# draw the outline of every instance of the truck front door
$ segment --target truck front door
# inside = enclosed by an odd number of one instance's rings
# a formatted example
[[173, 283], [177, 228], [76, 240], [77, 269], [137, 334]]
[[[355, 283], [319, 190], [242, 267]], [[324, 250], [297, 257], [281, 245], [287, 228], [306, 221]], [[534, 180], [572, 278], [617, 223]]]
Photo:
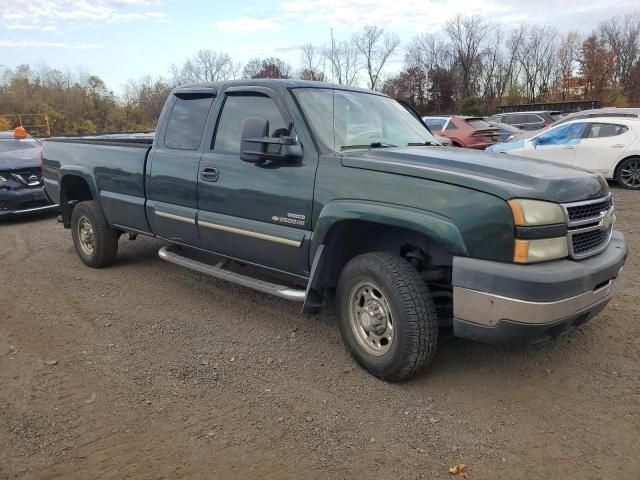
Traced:
[[241, 130], [246, 118], [259, 117], [269, 121], [269, 135], [275, 137], [286, 135], [296, 137], [292, 119], [283, 101], [272, 90], [262, 87], [233, 87], [225, 92], [208, 151], [203, 154], [200, 164], [198, 183], [198, 225], [203, 248], [234, 258], [302, 276], [308, 275], [308, 250], [311, 233], [311, 216], [317, 155], [310, 141], [303, 145], [304, 157], [290, 162], [248, 163], [240, 159]]

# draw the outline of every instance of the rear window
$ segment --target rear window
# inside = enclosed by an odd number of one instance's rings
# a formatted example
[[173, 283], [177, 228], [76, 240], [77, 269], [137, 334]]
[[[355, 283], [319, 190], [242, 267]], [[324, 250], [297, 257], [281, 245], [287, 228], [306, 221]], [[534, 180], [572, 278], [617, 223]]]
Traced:
[[191, 94], [183, 96], [177, 96], [176, 100], [170, 114], [164, 138], [165, 146], [172, 149], [195, 150], [199, 147], [210, 108], [214, 97], [207, 94]]
[[9, 138], [7, 139], [0, 139], [0, 152], [8, 152], [12, 151], [32, 149], [38, 148], [42, 145], [36, 140], [31, 138], [21, 139]]
[[478, 129], [483, 129], [492, 128], [490, 124], [485, 121], [484, 119], [478, 118], [471, 118], [469, 119], [465, 119], [465, 122], [472, 127]]

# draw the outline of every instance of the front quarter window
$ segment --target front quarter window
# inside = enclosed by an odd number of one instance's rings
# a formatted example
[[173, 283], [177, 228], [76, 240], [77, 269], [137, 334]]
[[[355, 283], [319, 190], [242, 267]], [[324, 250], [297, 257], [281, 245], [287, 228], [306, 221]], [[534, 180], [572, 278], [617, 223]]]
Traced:
[[437, 141], [422, 122], [407, 111], [405, 107], [393, 99], [375, 94], [342, 90], [330, 89], [298, 88], [293, 91], [318, 141], [328, 149], [337, 152], [353, 148], [367, 148], [375, 146], [403, 146], [432, 144], [436, 145]]

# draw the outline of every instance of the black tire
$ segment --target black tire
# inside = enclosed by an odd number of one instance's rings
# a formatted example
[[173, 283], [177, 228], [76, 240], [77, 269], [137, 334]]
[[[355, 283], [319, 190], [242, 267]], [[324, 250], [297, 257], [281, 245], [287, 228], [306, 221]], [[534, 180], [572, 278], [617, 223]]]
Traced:
[[624, 159], [616, 169], [615, 176], [616, 182], [623, 188], [633, 190], [640, 190], [640, 177], [637, 176], [640, 174], [640, 157], [632, 157], [630, 158]]
[[[104, 216], [94, 201], [85, 201], [77, 204], [72, 212], [71, 227], [73, 242], [77, 253], [81, 260], [88, 266], [94, 268], [99, 268], [107, 266], [113, 263], [117, 256], [118, 242], [118, 233], [109, 226]], [[92, 239], [93, 247], [91, 251], [86, 250], [81, 240], [80, 227], [81, 221], [84, 226], [87, 221], [92, 231]]]
[[[370, 373], [386, 381], [395, 382], [406, 380], [429, 365], [435, 354], [438, 341], [438, 323], [436, 311], [427, 287], [424, 281], [410, 263], [398, 256], [382, 252], [361, 254], [347, 263], [340, 276], [336, 293], [336, 298], [339, 315], [339, 325], [342, 336], [349, 350], [358, 363]], [[356, 333], [357, 326], [353, 326], [349, 310], [359, 307], [354, 305], [355, 294], [368, 283], [374, 284], [390, 308], [394, 336], [385, 353], [370, 354], [362, 344]]]

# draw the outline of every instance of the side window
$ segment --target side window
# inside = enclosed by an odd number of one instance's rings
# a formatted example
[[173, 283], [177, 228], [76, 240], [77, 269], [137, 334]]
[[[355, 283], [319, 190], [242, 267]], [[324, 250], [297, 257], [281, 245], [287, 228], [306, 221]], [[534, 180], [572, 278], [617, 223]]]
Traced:
[[589, 131], [586, 138], [598, 138], [611, 137], [620, 135], [624, 133], [628, 130], [628, 127], [621, 125], [614, 124], [596, 123], [592, 123]]
[[274, 100], [266, 96], [250, 95], [229, 95], [226, 99], [218, 124], [213, 145], [213, 150], [220, 153], [236, 154], [240, 153], [241, 134], [244, 121], [248, 118], [259, 117], [267, 119], [269, 123], [269, 135], [275, 138], [289, 134], [288, 128]]
[[212, 95], [190, 94], [184, 96], [178, 95], [170, 114], [164, 137], [165, 146], [172, 149], [193, 150], [197, 150], [200, 144], [208, 114], [214, 98]]
[[579, 143], [584, 133], [586, 127], [586, 123], [575, 123], [573, 124], [560, 126], [552, 129], [540, 135], [536, 139], [536, 145], [575, 145]]
[[530, 115], [526, 115], [526, 123], [534, 124], [535, 123], [544, 123], [544, 120], [538, 115], [532, 114], [528, 114]]
[[505, 117], [505, 123], [507, 123], [511, 125], [517, 125], [526, 123], [526, 116], [524, 115], [509, 115]]

